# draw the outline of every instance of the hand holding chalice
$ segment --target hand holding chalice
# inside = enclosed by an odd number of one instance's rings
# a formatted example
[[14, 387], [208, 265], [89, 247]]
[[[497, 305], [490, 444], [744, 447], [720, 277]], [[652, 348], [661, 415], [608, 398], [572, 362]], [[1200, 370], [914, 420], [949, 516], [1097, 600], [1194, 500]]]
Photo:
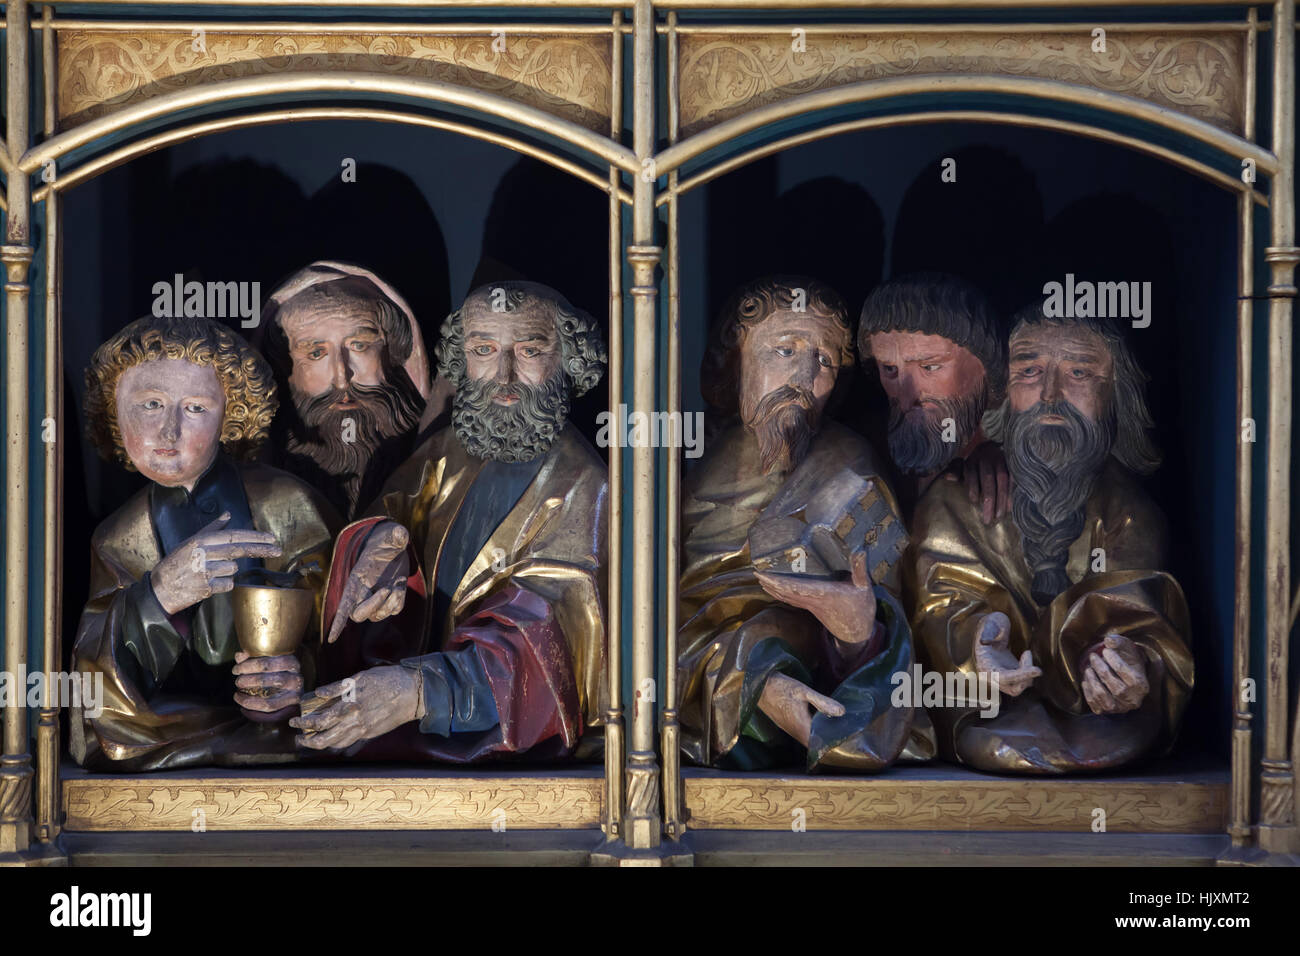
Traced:
[[257, 569], [242, 583], [236, 583], [232, 592], [235, 626], [241, 649], [236, 656], [236, 702], [249, 720], [266, 723], [281, 722], [295, 715], [303, 688], [300, 664], [295, 654], [305, 635], [313, 611], [315, 595], [297, 573], [286, 574]]

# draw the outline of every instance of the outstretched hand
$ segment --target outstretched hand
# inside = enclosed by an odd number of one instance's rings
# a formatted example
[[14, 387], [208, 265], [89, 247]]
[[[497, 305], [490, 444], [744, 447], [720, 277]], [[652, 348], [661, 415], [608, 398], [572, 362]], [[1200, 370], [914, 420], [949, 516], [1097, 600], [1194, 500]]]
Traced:
[[789, 573], [756, 572], [756, 576], [764, 591], [777, 600], [812, 613], [834, 637], [847, 644], [859, 644], [868, 641], [875, 629], [876, 601], [866, 563], [866, 552], [859, 550], [851, 558], [851, 580], [836, 581]]
[[996, 676], [998, 689], [1012, 697], [1018, 696], [1031, 685], [1036, 678], [1042, 674], [1041, 669], [1033, 664], [1032, 653], [1026, 649], [1018, 660], [1009, 648], [1010, 630], [1009, 618], [1001, 612], [993, 611], [984, 615], [977, 626], [974, 654], [976, 671]]
[[766, 679], [758, 704], [759, 709], [784, 731], [805, 747], [809, 744], [814, 710], [831, 717], [841, 717], [845, 712], [844, 706], [830, 697], [820, 694], [798, 680], [780, 673], [773, 673]]

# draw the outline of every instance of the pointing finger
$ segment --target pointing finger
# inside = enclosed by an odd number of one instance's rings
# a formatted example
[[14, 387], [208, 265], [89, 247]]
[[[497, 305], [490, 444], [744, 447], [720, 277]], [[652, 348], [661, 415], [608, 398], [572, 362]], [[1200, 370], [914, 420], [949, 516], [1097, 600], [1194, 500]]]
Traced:
[[803, 693], [805, 700], [819, 711], [827, 716], [836, 717], [842, 716], [845, 712], [845, 708], [841, 703], [808, 688], [804, 688]]
[[225, 559], [247, 557], [279, 557], [282, 553], [282, 548], [276, 541], [267, 542], [260, 541], [231, 542], [202, 545], [207, 559]]
[[218, 531], [223, 528], [232, 518], [230, 511], [225, 511], [220, 516], [198, 531], [192, 540], [199, 544], [199, 540], [210, 533]]
[[366, 586], [357, 577], [351, 577], [346, 585], [335, 610], [335, 615], [327, 639], [328, 643], [333, 643], [347, 624], [356, 605], [365, 594]]

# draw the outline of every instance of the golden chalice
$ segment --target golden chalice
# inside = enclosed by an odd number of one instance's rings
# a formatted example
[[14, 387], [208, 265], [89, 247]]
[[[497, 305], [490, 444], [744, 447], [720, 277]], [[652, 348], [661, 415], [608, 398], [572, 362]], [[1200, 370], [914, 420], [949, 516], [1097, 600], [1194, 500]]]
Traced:
[[[252, 657], [278, 656], [295, 653], [303, 641], [313, 613], [315, 593], [309, 586], [271, 586], [259, 584], [236, 584], [231, 593], [235, 628], [241, 649]], [[296, 705], [269, 714], [245, 710], [246, 717], [258, 722], [277, 722], [292, 716], [297, 711]]]

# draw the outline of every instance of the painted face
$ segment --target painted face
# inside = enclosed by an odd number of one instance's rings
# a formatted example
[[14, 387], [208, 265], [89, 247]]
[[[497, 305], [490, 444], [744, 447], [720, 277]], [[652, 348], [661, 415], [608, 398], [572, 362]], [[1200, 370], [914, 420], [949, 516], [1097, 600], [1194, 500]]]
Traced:
[[359, 305], [322, 314], [320, 310], [288, 311], [280, 321], [288, 341], [293, 365], [289, 383], [298, 396], [316, 397], [337, 389], [340, 395], [331, 407], [338, 412], [354, 407], [356, 402], [346, 389], [353, 384], [376, 387], [384, 384], [384, 359], [386, 344], [382, 328], [373, 311]]
[[[1026, 327], [1010, 341], [1008, 395], [1011, 409], [1018, 413], [1028, 411], [1040, 402], [1047, 406], [1063, 401], [1067, 402], [1086, 418], [1098, 422], [1107, 411], [1113, 392], [1114, 361], [1109, 348], [1101, 336], [1083, 327], [1065, 327], [1045, 324]], [[1048, 411], [1038, 418], [1038, 424], [1065, 425], [1064, 418]]]
[[187, 360], [166, 358], [143, 362], [125, 371], [118, 380], [116, 395], [117, 419], [127, 455], [138, 470], [150, 480], [167, 487], [182, 486], [190, 490], [216, 458], [224, 415], [225, 397], [215, 371], [211, 366], [195, 364]]
[[870, 337], [870, 348], [878, 369], [881, 384], [892, 403], [905, 415], [920, 407], [930, 414], [939, 411], [941, 402], [965, 398], [979, 392], [984, 379], [984, 366], [969, 350], [940, 335], [906, 331], [874, 332]]
[[781, 310], [749, 329], [744, 340], [741, 364], [741, 395], [742, 417], [747, 421], [751, 420], [753, 411], [764, 397], [786, 385], [811, 394], [814, 421], [818, 420], [833, 390], [838, 373], [842, 345], [845, 334], [832, 320], [812, 312], [797, 313]]
[[545, 309], [529, 309], [513, 312], [495, 312], [485, 307], [476, 306], [468, 309], [463, 319], [464, 345], [467, 377], [472, 381], [490, 381], [496, 384], [491, 401], [498, 405], [509, 407], [520, 402], [520, 394], [509, 389], [511, 385], [541, 386], [554, 379], [560, 370], [561, 352], [553, 315]]

